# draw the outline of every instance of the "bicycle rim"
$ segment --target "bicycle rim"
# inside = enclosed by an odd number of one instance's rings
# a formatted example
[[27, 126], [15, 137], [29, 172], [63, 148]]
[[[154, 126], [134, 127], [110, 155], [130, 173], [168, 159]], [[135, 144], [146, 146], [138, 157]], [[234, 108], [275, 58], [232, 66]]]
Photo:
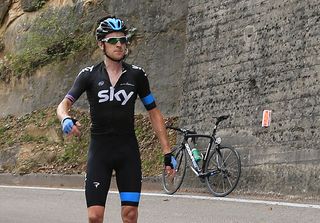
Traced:
[[212, 153], [207, 162], [205, 167], [206, 173], [211, 173], [206, 178], [206, 183], [209, 189], [214, 196], [223, 197], [227, 195], [232, 192], [237, 185], [241, 174], [241, 164], [239, 155], [235, 149], [228, 147], [220, 147], [220, 153], [216, 151]]
[[163, 187], [166, 193], [169, 194], [174, 194], [180, 187], [183, 181], [185, 175], [187, 162], [186, 161], [186, 153], [184, 147], [180, 146], [178, 147], [174, 147], [171, 151], [177, 162], [177, 165], [175, 169], [175, 172], [173, 173], [168, 174], [164, 168], [162, 175], [162, 181]]

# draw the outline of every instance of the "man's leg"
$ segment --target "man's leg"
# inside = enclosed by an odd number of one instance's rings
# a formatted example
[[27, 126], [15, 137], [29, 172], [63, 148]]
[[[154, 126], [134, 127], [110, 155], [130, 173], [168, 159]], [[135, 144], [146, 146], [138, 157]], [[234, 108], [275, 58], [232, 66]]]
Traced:
[[104, 214], [105, 207], [101, 206], [99, 206], [95, 205], [97, 206], [92, 206], [88, 208], [88, 215], [89, 223], [101, 223], [103, 222]]
[[112, 156], [106, 156], [109, 148], [104, 145], [110, 145], [108, 138], [101, 136], [96, 136], [91, 138], [91, 141], [88, 156], [87, 171], [85, 183], [85, 193], [87, 205], [89, 223], [102, 223], [104, 217], [105, 205], [108, 192], [110, 185], [112, 173], [112, 166], [110, 166]]
[[140, 199], [141, 185], [142, 176], [141, 169], [141, 164], [140, 155], [137, 144], [136, 140], [133, 136], [132, 138], [128, 138], [124, 141], [123, 139], [118, 141], [120, 145], [118, 147], [121, 152], [121, 156], [115, 169], [116, 171], [116, 175], [117, 185], [119, 190], [121, 203], [121, 213], [122, 219], [124, 223], [136, 223], [138, 216], [138, 207]]
[[132, 206], [122, 206], [121, 211], [121, 215], [123, 222], [124, 223], [137, 223], [138, 215], [138, 207]]

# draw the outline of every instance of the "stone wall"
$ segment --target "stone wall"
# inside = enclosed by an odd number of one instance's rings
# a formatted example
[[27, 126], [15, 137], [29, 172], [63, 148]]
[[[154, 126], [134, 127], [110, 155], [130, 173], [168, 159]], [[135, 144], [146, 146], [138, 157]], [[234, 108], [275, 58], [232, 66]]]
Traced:
[[[224, 139], [224, 143], [231, 144], [238, 148], [241, 154], [243, 169], [242, 177], [238, 189], [250, 192], [254, 191], [319, 196], [320, 188], [319, 163], [320, 159], [319, 136], [320, 87], [319, 80], [320, 60], [319, 54], [320, 46], [319, 42], [320, 36], [320, 2], [315, 0], [306, 1], [292, 0], [215, 0], [211, 1], [199, 0], [190, 0], [187, 22], [187, 35], [185, 69], [183, 81], [183, 97], [181, 101], [181, 111], [182, 125], [196, 128], [206, 132], [210, 131], [214, 120], [213, 116], [228, 114], [232, 116], [230, 120], [222, 124], [220, 134]], [[264, 109], [272, 110], [271, 126], [267, 128], [261, 128], [262, 113]]]
[[[129, 21], [138, 30], [137, 39], [132, 45], [132, 50], [127, 60], [132, 63], [142, 66], [145, 70], [149, 77], [152, 89], [158, 105], [162, 112], [166, 115], [173, 116], [179, 114], [179, 105], [181, 94], [181, 78], [183, 74], [184, 58], [184, 54], [186, 39], [186, 29], [187, 1], [180, 0], [176, 1], [160, 0], [136, 1], [128, 0], [121, 4], [117, 4], [118, 1], [114, 0], [110, 2], [110, 5], [104, 10], [120, 16]], [[144, 111], [140, 105], [137, 109]]]

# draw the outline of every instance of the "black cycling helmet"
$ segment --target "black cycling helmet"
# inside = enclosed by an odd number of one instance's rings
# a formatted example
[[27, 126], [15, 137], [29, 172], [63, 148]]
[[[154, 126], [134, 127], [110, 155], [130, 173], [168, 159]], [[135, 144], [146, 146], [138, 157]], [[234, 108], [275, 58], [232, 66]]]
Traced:
[[113, 16], [108, 16], [103, 18], [98, 21], [98, 26], [96, 30], [96, 38], [99, 42], [100, 41], [108, 34], [114, 32], [123, 32], [126, 36], [127, 34], [127, 29], [124, 22], [120, 19]]

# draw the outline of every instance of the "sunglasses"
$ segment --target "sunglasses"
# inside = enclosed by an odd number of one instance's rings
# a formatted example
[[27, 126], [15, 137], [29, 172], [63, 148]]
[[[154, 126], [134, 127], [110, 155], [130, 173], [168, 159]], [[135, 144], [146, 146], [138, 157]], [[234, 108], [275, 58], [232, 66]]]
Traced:
[[119, 41], [122, 45], [123, 44], [127, 43], [127, 37], [125, 36], [121, 37], [113, 37], [105, 38], [100, 41], [105, 42], [106, 42], [113, 45], [117, 44]]

